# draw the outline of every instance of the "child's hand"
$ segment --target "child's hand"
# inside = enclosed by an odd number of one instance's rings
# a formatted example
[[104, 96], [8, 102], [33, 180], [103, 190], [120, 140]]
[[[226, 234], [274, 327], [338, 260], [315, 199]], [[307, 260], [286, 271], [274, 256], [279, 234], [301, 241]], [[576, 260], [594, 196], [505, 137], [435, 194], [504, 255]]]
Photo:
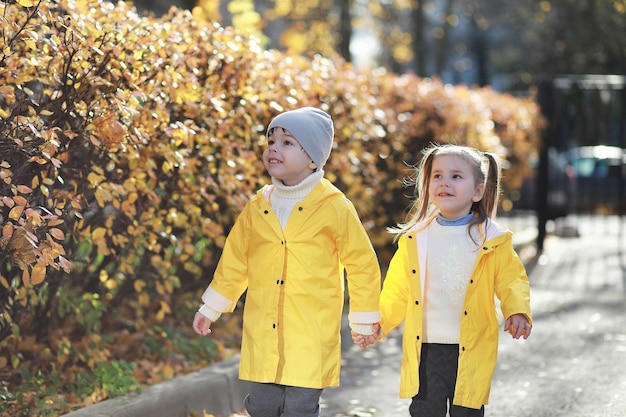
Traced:
[[376, 322], [373, 326], [373, 335], [363, 335], [351, 330], [351, 333], [354, 343], [366, 350], [368, 346], [374, 344], [380, 335], [380, 324]]
[[531, 335], [532, 328], [525, 315], [521, 314], [515, 314], [506, 319], [504, 326], [504, 330], [509, 332], [514, 339], [518, 339], [522, 336], [525, 340]]
[[367, 347], [375, 342], [374, 336], [372, 335], [363, 335], [358, 333], [353, 330], [352, 329], [351, 333], [354, 343], [364, 349], [367, 349]]
[[202, 314], [200, 312], [196, 312], [193, 322], [193, 328], [197, 334], [202, 335], [207, 335], [211, 333], [210, 327], [213, 322], [207, 318]]

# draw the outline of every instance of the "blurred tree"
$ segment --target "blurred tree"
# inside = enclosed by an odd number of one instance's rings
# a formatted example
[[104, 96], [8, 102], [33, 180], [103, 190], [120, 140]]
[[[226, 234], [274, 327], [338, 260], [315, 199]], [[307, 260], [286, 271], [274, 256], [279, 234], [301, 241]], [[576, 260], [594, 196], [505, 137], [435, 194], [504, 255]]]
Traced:
[[135, 0], [130, 3], [133, 3], [139, 12], [146, 14], [152, 14], [156, 16], [160, 16], [168, 12], [168, 11], [172, 6], [184, 9], [190, 9], [195, 6], [197, 0]]
[[[412, 72], [423, 77], [437, 76], [448, 82], [526, 89], [538, 76], [547, 74], [626, 73], [626, 0], [444, 0], [218, 0], [177, 0], [172, 2], [136, 0], [137, 8], [158, 14], [171, 5], [188, 8], [198, 6], [207, 18], [221, 23], [256, 32], [266, 46], [308, 56], [319, 54], [326, 56], [337, 54], [349, 62], [366, 62], [397, 73]], [[368, 56], [367, 60], [356, 60], [360, 55]]]
[[488, 32], [491, 51], [488, 58], [494, 73], [508, 74], [507, 84], [524, 88], [535, 81], [538, 75], [561, 74], [626, 74], [626, 1], [622, 0], [575, 1], [567, 0], [509, 0], [505, 1], [479, 0], [472, 5], [485, 19], [489, 28]]

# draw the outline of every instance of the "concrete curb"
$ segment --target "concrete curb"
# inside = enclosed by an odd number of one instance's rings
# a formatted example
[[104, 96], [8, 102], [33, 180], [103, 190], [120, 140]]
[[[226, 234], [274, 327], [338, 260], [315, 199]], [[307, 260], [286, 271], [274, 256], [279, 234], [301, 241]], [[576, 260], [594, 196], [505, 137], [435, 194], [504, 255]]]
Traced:
[[226, 417], [233, 413], [243, 410], [243, 400], [247, 392], [247, 383], [238, 379], [239, 354], [232, 358], [218, 363], [196, 372], [178, 377], [168, 381], [150, 386], [142, 390], [141, 394], [131, 394], [104, 401], [82, 409], [64, 415], [64, 417], [144, 417], [148, 416], [171, 417], [189, 417], [191, 412], [195, 412], [202, 416], [204, 412], [221, 417]]

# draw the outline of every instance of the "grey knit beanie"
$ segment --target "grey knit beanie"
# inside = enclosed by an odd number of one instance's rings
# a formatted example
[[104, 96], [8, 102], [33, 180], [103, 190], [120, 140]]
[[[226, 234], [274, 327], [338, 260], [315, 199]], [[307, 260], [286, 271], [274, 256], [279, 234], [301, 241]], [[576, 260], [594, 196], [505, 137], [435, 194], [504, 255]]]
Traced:
[[299, 109], [288, 111], [280, 114], [272, 120], [267, 129], [268, 133], [273, 128], [280, 127], [290, 132], [300, 144], [320, 170], [325, 164], [329, 157], [333, 145], [334, 131], [333, 123], [330, 115], [321, 110], [311, 107], [304, 107]]

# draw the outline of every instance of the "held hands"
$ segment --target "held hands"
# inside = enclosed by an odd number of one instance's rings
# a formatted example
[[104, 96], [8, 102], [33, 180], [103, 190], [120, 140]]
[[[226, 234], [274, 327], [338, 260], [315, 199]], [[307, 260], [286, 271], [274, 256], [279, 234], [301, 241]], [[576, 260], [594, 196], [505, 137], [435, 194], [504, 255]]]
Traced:
[[196, 312], [193, 322], [193, 328], [197, 334], [202, 335], [207, 335], [211, 333], [210, 327], [213, 322], [207, 318], [202, 314], [200, 312]]
[[514, 339], [518, 339], [522, 336], [526, 340], [530, 335], [532, 330], [532, 326], [528, 321], [525, 315], [521, 314], [514, 314], [507, 318], [504, 324], [504, 330], [509, 332]]
[[374, 323], [373, 328], [373, 335], [363, 335], [356, 332], [352, 329], [351, 333], [354, 343], [364, 349], [367, 349], [367, 347], [374, 344], [381, 334], [381, 329], [379, 323]]

